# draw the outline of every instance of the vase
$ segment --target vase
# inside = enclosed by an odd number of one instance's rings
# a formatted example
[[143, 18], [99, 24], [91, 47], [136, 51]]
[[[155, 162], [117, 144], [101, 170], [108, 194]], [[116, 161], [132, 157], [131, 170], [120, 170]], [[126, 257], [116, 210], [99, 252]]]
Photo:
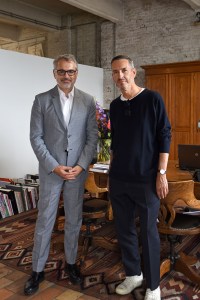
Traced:
[[98, 154], [97, 159], [98, 157], [98, 162], [109, 162], [110, 160], [110, 150], [111, 140], [109, 139], [100, 139], [98, 145], [98, 151], [97, 149]]

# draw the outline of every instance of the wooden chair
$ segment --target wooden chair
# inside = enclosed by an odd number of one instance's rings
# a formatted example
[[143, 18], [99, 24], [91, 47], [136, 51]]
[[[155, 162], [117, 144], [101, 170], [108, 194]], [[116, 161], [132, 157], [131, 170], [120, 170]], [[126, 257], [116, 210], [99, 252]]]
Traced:
[[195, 196], [199, 201], [200, 199], [200, 182], [195, 182], [194, 185], [194, 192]]
[[193, 268], [190, 266], [197, 262], [197, 258], [192, 256], [187, 255], [182, 252], [176, 254], [175, 247], [176, 243], [180, 243], [183, 236], [190, 235], [198, 235], [200, 232], [200, 216], [187, 215], [182, 213], [185, 207], [190, 208], [200, 209], [200, 203], [194, 195], [194, 183], [192, 179], [187, 181], [169, 182], [169, 193], [165, 199], [161, 199], [161, 203], [159, 215], [158, 229], [160, 233], [168, 235], [166, 236], [170, 244], [170, 250], [169, 257], [162, 262], [160, 267], [160, 271], [161, 277], [167, 272], [173, 269], [174, 270], [182, 273], [192, 281], [200, 285], [200, 275], [196, 274]]

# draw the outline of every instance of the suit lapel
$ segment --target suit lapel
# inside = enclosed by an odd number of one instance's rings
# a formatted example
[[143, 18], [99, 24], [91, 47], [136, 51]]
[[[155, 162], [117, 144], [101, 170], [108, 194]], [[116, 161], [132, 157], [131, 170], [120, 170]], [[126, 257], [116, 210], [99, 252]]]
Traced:
[[74, 93], [74, 97], [72, 109], [70, 119], [69, 124], [70, 126], [71, 122], [70, 121], [73, 120], [77, 120], [77, 114], [81, 113], [80, 112], [80, 108], [81, 98], [80, 92], [75, 88]]
[[57, 115], [61, 123], [64, 128], [65, 130], [66, 128], [63, 115], [60, 101], [58, 90], [57, 86], [55, 86], [55, 87], [52, 91], [52, 101]]

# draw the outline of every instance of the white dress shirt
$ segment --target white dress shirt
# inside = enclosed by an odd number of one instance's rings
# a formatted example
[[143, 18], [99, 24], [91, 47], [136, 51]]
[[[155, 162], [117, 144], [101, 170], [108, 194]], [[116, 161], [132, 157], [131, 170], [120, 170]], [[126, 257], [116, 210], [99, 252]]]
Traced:
[[67, 95], [58, 87], [58, 89], [60, 97], [61, 105], [64, 119], [66, 127], [67, 129], [70, 120], [71, 112], [73, 103], [74, 93], [74, 87], [71, 92]]

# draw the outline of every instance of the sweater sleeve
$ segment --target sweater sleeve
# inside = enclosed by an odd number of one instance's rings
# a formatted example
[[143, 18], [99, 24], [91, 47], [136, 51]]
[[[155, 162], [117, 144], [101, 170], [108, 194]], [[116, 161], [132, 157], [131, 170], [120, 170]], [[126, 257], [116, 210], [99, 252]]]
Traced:
[[157, 134], [159, 149], [159, 153], [169, 153], [170, 149], [171, 135], [171, 127], [167, 114], [165, 107], [164, 102], [161, 96], [157, 93], [156, 92], [157, 104], [156, 110], [157, 118]]

